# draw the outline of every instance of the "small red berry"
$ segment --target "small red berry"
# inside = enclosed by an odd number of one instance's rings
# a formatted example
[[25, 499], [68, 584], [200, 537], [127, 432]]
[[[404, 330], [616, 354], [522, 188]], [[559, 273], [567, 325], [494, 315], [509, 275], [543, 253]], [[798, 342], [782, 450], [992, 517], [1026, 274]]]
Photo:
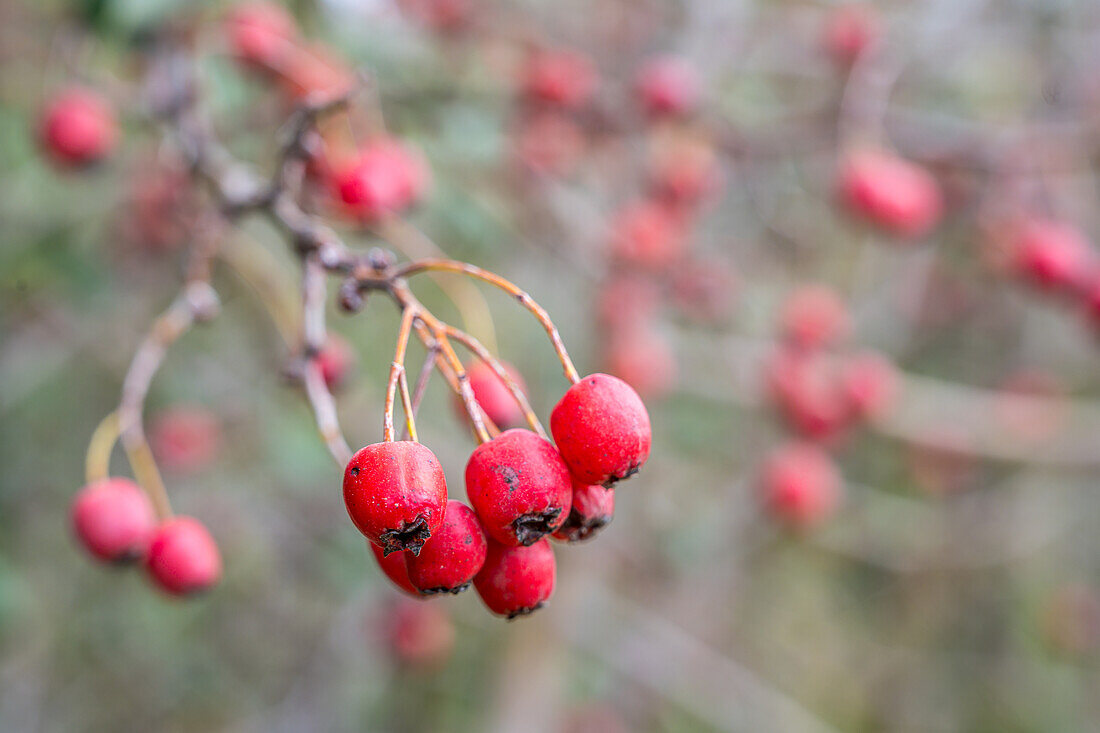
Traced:
[[591, 97], [597, 85], [596, 72], [589, 58], [578, 52], [567, 50], [541, 50], [532, 53], [527, 60], [522, 82], [524, 93], [533, 100], [550, 105], [571, 108], [579, 107]]
[[697, 70], [690, 62], [683, 58], [674, 56], [663, 56], [651, 60], [642, 67], [636, 80], [636, 90], [645, 111], [652, 117], [687, 115], [698, 106], [701, 94], [701, 84]]
[[414, 20], [433, 30], [443, 33], [450, 33], [461, 29], [470, 19], [472, 8], [471, 0], [399, 0], [399, 4], [402, 10]]
[[764, 468], [763, 481], [764, 501], [770, 512], [779, 520], [795, 528], [804, 529], [820, 523], [833, 512], [840, 498], [840, 480], [838, 472], [830, 457], [822, 449], [810, 444], [792, 444], [779, 449], [769, 457]]
[[661, 292], [653, 277], [648, 273], [626, 272], [612, 272], [607, 280], [597, 289], [596, 316], [599, 324], [604, 327], [617, 330], [639, 326], [652, 320], [661, 304]]
[[74, 498], [71, 509], [71, 520], [77, 537], [81, 543], [94, 557], [107, 562], [123, 563], [135, 561], [144, 554], [156, 525], [153, 507], [145, 491], [136, 484], [126, 478], [107, 478], [85, 485]]
[[828, 55], [839, 65], [845, 67], [850, 66], [863, 53], [879, 40], [882, 34], [880, 20], [873, 7], [856, 4], [838, 7], [829, 14], [823, 34], [823, 46]]
[[644, 397], [656, 399], [665, 395], [673, 388], [676, 379], [677, 365], [675, 354], [670, 344], [658, 331], [648, 325], [638, 325], [611, 333], [605, 345], [604, 367], [606, 372], [623, 380]]
[[625, 207], [610, 222], [610, 252], [615, 258], [640, 267], [656, 270], [662, 270], [675, 264], [683, 255], [687, 247], [688, 240], [682, 220], [676, 216], [671, 208], [655, 201], [645, 201]]
[[729, 318], [734, 312], [738, 291], [738, 282], [735, 273], [725, 262], [714, 258], [689, 260], [673, 273], [671, 297], [676, 307], [689, 319], [705, 323], [719, 321]]
[[395, 140], [380, 140], [367, 145], [351, 163], [336, 168], [332, 181], [337, 194], [351, 215], [363, 221], [373, 221], [385, 215], [402, 211], [422, 196], [428, 185], [429, 173], [426, 165], [420, 156], [409, 148]]
[[456, 633], [454, 625], [445, 609], [437, 604], [417, 603], [410, 600], [402, 599], [387, 610], [387, 617], [384, 623], [384, 630], [390, 651], [398, 663], [411, 667], [420, 668], [433, 668], [442, 665], [450, 656], [454, 646]]
[[777, 354], [769, 365], [768, 378], [772, 395], [790, 426], [808, 438], [827, 441], [836, 437], [849, 425], [852, 409], [836, 373], [829, 361], [815, 353], [788, 349], [783, 349]]
[[612, 521], [614, 510], [614, 490], [605, 488], [601, 485], [590, 485], [580, 484], [574, 481], [571, 508], [569, 515], [564, 524], [553, 534], [554, 538], [571, 542], [577, 542], [591, 538], [601, 529]]
[[484, 563], [486, 554], [486, 537], [475, 512], [461, 502], [452, 500], [447, 503], [441, 527], [424, 545], [419, 555], [404, 553], [409, 581], [421, 594], [428, 595], [443, 593], [457, 594], [467, 588]]
[[720, 166], [713, 146], [709, 143], [692, 140], [677, 140], [655, 147], [648, 169], [648, 175], [652, 189], [662, 202], [673, 207], [688, 207], [697, 205], [721, 192], [724, 182], [723, 172]]
[[267, 69], [277, 66], [288, 56], [298, 35], [297, 23], [291, 14], [283, 7], [265, 2], [254, 2], [238, 6], [231, 11], [226, 19], [226, 32], [231, 52], [241, 62], [254, 68]]
[[568, 174], [574, 169], [584, 151], [585, 141], [583, 132], [576, 122], [562, 112], [547, 110], [524, 115], [515, 134], [515, 150], [520, 162], [538, 173], [561, 176]]
[[325, 99], [335, 98], [348, 93], [355, 85], [355, 75], [351, 68], [342, 60], [334, 56], [327, 47], [320, 45], [305, 47], [298, 45], [292, 45], [287, 55], [281, 59], [276, 70], [278, 74], [277, 79], [284, 94], [293, 102], [299, 102], [309, 97]]
[[447, 500], [447, 488], [443, 469], [433, 452], [422, 444], [410, 441], [374, 443], [361, 449], [349, 461], [344, 474], [343, 491], [348, 513], [356, 527], [370, 540], [381, 547], [385, 554], [406, 550], [418, 555], [424, 543], [441, 527]]
[[918, 238], [928, 233], [940, 219], [943, 207], [942, 196], [937, 182], [924, 168], [892, 154], [876, 151], [861, 151], [850, 155], [844, 163], [840, 174], [839, 185], [841, 199], [853, 215], [877, 226], [885, 232], [901, 238]]
[[421, 593], [410, 581], [405, 558], [407, 553], [401, 552], [395, 552], [385, 555], [381, 547], [371, 541], [367, 542], [381, 570], [392, 583], [409, 594], [419, 598]]
[[334, 334], [329, 334], [324, 345], [317, 354], [316, 359], [326, 386], [331, 390], [339, 388], [347, 378], [356, 361], [356, 354], [350, 343], [342, 337]]
[[[483, 362], [479, 361], [467, 371], [470, 386], [477, 402], [492, 421], [502, 428], [512, 426], [522, 422], [523, 414], [511, 392], [505, 384], [489, 366]], [[526, 386], [520, 374], [512, 365], [502, 361], [501, 365], [520, 389], [525, 392]], [[460, 400], [456, 397], [456, 408], [465, 416], [465, 409]]]
[[862, 419], [869, 419], [879, 417], [889, 409], [896, 396], [899, 384], [897, 371], [893, 363], [881, 355], [873, 352], [866, 352], [849, 359], [843, 367], [841, 377], [842, 387], [853, 414]]
[[492, 440], [477, 447], [470, 456], [465, 473], [467, 493], [471, 503], [487, 534], [496, 541], [508, 545], [529, 545], [557, 529], [565, 520], [569, 512], [572, 489], [569, 470], [556, 449], [548, 441], [526, 429], [512, 429], [505, 431]]
[[793, 292], [784, 303], [780, 319], [781, 332], [786, 341], [796, 347], [809, 350], [821, 348], [841, 340], [846, 336], [850, 328], [848, 312], [842, 300], [832, 289], [817, 285], [805, 285]]
[[555, 583], [556, 563], [553, 550], [548, 540], [543, 539], [531, 545], [514, 547], [503, 545], [490, 539], [485, 564], [474, 580], [475, 589], [491, 612], [511, 619], [540, 609], [553, 593]]
[[638, 393], [621, 379], [605, 374], [589, 375], [570, 387], [551, 413], [551, 432], [574, 479], [583, 483], [609, 486], [638, 472], [649, 456], [652, 437], [649, 415]]
[[39, 141], [45, 151], [54, 162], [61, 166], [73, 168], [85, 167], [104, 159], [113, 149], [118, 137], [117, 124], [112, 106], [103, 96], [89, 89], [74, 87], [57, 94], [48, 102], [41, 115], [38, 129]]
[[147, 560], [147, 566], [154, 583], [169, 593], [176, 595], [184, 595], [205, 590], [219, 582], [222, 572], [222, 560], [217, 546], [205, 526], [192, 517], [178, 516], [164, 522], [157, 528], [150, 543]]
[[1079, 230], [1072, 226], [1052, 221], [1032, 220], [1023, 225], [1015, 247], [1017, 268], [1021, 275], [1039, 288], [1050, 291], [1061, 288], [1072, 288], [1082, 281], [1091, 261], [1091, 244]]
[[221, 444], [221, 425], [217, 416], [205, 407], [181, 405], [161, 411], [152, 419], [149, 434], [149, 442], [156, 457], [165, 468], [181, 472], [200, 470], [214, 460]]

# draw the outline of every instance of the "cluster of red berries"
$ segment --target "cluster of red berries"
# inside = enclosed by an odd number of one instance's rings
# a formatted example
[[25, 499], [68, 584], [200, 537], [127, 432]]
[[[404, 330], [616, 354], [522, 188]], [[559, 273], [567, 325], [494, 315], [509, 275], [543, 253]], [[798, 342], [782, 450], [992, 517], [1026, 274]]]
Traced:
[[208, 589], [218, 582], [222, 573], [222, 562], [218, 548], [206, 527], [192, 517], [178, 516], [158, 521], [149, 497], [143, 489], [129, 479], [113, 477], [88, 484], [79, 491], [72, 504], [71, 517], [77, 538], [93, 557], [104, 562], [124, 565], [142, 562], [155, 585], [172, 595], [187, 595]]
[[369, 541], [384, 573], [398, 586], [416, 597], [461, 592], [472, 583], [490, 611], [510, 618], [535, 611], [547, 601], [554, 589], [556, 565], [549, 538], [570, 542], [587, 539], [609, 522], [614, 512], [614, 484], [635, 474], [647, 460], [652, 439], [648, 414], [638, 394], [623, 381], [605, 374], [592, 374], [571, 386], [551, 414], [551, 431], [558, 447], [528, 429], [508, 429], [473, 450], [464, 473], [469, 505], [449, 499], [445, 475], [439, 461], [428, 447], [413, 441], [382, 442], [366, 446], [355, 454], [345, 469], [343, 492], [350, 519]]
[[802, 443], [779, 450], [769, 461], [763, 478], [767, 506], [781, 519], [800, 527], [819, 521], [836, 505], [840, 479], [824, 447], [832, 447], [856, 424], [879, 417], [889, 408], [897, 392], [898, 380], [895, 367], [887, 358], [874, 352], [834, 354], [828, 350], [842, 341], [850, 328], [849, 317], [842, 301], [834, 292], [822, 286], [804, 286], [791, 295], [785, 304], [781, 318], [782, 342], [766, 368], [769, 393], [789, 427], [801, 436]]

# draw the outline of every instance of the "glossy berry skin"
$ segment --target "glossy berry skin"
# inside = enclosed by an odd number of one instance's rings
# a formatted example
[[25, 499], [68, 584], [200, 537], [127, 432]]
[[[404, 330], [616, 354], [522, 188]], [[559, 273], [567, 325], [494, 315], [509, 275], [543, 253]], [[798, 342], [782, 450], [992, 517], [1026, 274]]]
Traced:
[[333, 183], [337, 196], [351, 215], [363, 221], [374, 221], [387, 214], [402, 211], [422, 196], [428, 184], [428, 170], [422, 159], [410, 149], [395, 140], [378, 140], [365, 147], [356, 158], [344, 165], [338, 167], [334, 174]]
[[1038, 288], [1049, 291], [1065, 288], [1072, 288], [1081, 282], [1090, 262], [1091, 245], [1081, 232], [1072, 226], [1052, 221], [1032, 220], [1023, 226], [1016, 245], [1016, 258], [1017, 268], [1021, 275]]
[[87, 167], [102, 160], [112, 151], [117, 141], [118, 133], [115, 114], [109, 102], [97, 93], [85, 88], [74, 87], [59, 93], [50, 100], [41, 114], [38, 131], [39, 141], [43, 149], [53, 162], [61, 167], [74, 168]]
[[853, 415], [861, 419], [872, 419], [880, 416], [888, 410], [895, 399], [898, 389], [898, 375], [893, 363], [881, 355], [873, 352], [867, 352], [852, 357], [843, 367], [841, 376], [842, 388]]
[[636, 90], [641, 104], [646, 113], [652, 117], [676, 116], [685, 115], [693, 111], [699, 103], [701, 86], [697, 71], [693, 65], [685, 59], [674, 56], [663, 56], [651, 60], [640, 70], [636, 82]]
[[764, 502], [770, 513], [778, 520], [795, 529], [807, 529], [823, 521], [835, 510], [840, 498], [840, 479], [836, 468], [828, 454], [813, 444], [792, 444], [779, 449], [769, 457], [764, 468], [762, 479]]
[[[468, 370], [469, 383], [477, 402], [492, 421], [501, 428], [515, 425], [523, 421], [523, 414], [507, 386], [487, 364], [479, 361]], [[501, 361], [501, 365], [521, 390], [526, 392], [526, 386], [520, 374], [511, 364]], [[465, 409], [460, 400], [456, 399], [456, 406], [465, 417]]]
[[866, 150], [851, 154], [845, 162], [840, 173], [839, 187], [841, 200], [853, 215], [876, 226], [884, 232], [903, 239], [914, 239], [924, 236], [938, 223], [943, 209], [942, 195], [935, 179], [922, 167], [889, 153]]
[[215, 585], [220, 580], [222, 572], [222, 561], [217, 545], [204, 525], [190, 517], [178, 516], [162, 523], [156, 530], [150, 543], [147, 559], [147, 568], [154, 583], [166, 592], [175, 595], [186, 595], [206, 590]]
[[505, 545], [529, 545], [560, 527], [568, 515], [572, 492], [569, 470], [556, 449], [548, 441], [525, 429], [510, 429], [476, 448], [468, 461], [465, 474], [467, 493], [471, 504], [489, 537]]
[[420, 591], [410, 582], [406, 561], [408, 553], [396, 552], [385, 555], [379, 545], [368, 541], [367, 543], [381, 570], [394, 585], [409, 594], [418, 598], [420, 597]]
[[475, 513], [462, 502], [451, 500], [447, 504], [442, 525], [424, 545], [419, 555], [404, 553], [409, 581], [421, 594], [428, 595], [443, 593], [456, 594], [466, 589], [485, 562], [487, 542], [485, 534]]
[[71, 521], [78, 540], [94, 557], [105, 562], [122, 563], [132, 562], [143, 556], [156, 525], [154, 510], [146, 493], [136, 484], [126, 478], [108, 478], [88, 484], [75, 496], [71, 508]]
[[385, 554], [405, 550], [418, 554], [426, 540], [433, 536], [442, 523], [447, 500], [447, 488], [443, 469], [433, 452], [422, 444], [410, 441], [398, 441], [372, 444], [360, 449], [352, 458], [346, 467], [343, 485], [344, 497], [348, 513], [356, 527], [372, 542], [379, 545]]
[[566, 522], [553, 534], [554, 538], [570, 542], [582, 541], [592, 537], [612, 520], [614, 512], [614, 490], [605, 488], [601, 485], [587, 485], [574, 482], [571, 509]]
[[226, 34], [231, 53], [244, 64], [254, 68], [263, 69], [278, 65], [291, 51], [297, 36], [297, 24], [289, 12], [280, 6], [264, 2], [243, 4], [233, 9], [226, 19]]
[[556, 564], [553, 550], [546, 538], [528, 546], [511, 547], [490, 540], [484, 566], [475, 578], [474, 585], [480, 597], [492, 613], [512, 619], [522, 615], [529, 614], [542, 607], [552, 594], [555, 586]]
[[570, 387], [551, 413], [551, 431], [558, 448], [574, 479], [583, 483], [609, 486], [638, 472], [647, 459], [651, 448], [652, 435], [649, 415], [638, 393], [622, 380], [607, 374], [596, 373], [588, 376]]
[[818, 349], [844, 339], [850, 328], [849, 317], [844, 303], [834, 291], [824, 286], [807, 285], [801, 287], [789, 296], [783, 307], [780, 319], [780, 329], [785, 340], [795, 347], [809, 350]]

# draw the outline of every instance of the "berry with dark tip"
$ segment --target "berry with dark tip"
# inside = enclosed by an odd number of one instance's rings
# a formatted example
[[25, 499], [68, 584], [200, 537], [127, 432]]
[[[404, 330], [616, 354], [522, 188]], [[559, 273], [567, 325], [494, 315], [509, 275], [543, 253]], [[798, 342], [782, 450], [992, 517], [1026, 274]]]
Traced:
[[222, 560], [217, 546], [206, 527], [194, 518], [179, 516], [162, 523], [156, 530], [150, 542], [147, 559], [147, 568], [154, 583], [167, 592], [174, 595], [187, 595], [209, 589], [219, 581], [222, 573]]
[[420, 443], [409, 441], [374, 443], [361, 449], [352, 457], [346, 468], [343, 483], [344, 498], [349, 515], [356, 526], [370, 541], [380, 546], [385, 554], [406, 550], [418, 555], [424, 543], [441, 527], [447, 500], [447, 488], [443, 469], [432, 451]]
[[574, 482], [571, 509], [565, 523], [554, 533], [553, 538], [570, 542], [582, 541], [592, 537], [612, 520], [614, 512], [614, 490], [605, 488], [600, 485], [587, 485]]
[[447, 504], [441, 527], [424, 545], [419, 555], [404, 553], [408, 579], [413, 587], [425, 595], [444, 593], [456, 594], [466, 589], [482, 566], [485, 560], [487, 542], [485, 534], [475, 513], [462, 502], [451, 500]]
[[381, 570], [393, 584], [410, 595], [420, 597], [419, 590], [410, 582], [405, 559], [407, 553], [398, 552], [385, 555], [379, 545], [369, 541], [367, 542]]
[[556, 564], [554, 553], [547, 538], [530, 545], [514, 547], [503, 545], [490, 539], [484, 566], [473, 581], [480, 597], [491, 612], [511, 619], [523, 615], [529, 614], [542, 607], [552, 594], [555, 586]]
[[622, 380], [607, 374], [596, 373], [586, 377], [570, 387], [551, 413], [551, 431], [560, 452], [574, 479], [585, 484], [601, 484], [609, 486], [638, 472], [649, 456], [652, 434], [649, 416], [644, 404], [635, 390]]
[[96, 558], [107, 562], [122, 563], [135, 561], [144, 554], [156, 525], [153, 507], [145, 491], [132, 481], [124, 478], [107, 478], [85, 485], [74, 499], [71, 510], [72, 523], [77, 537], [83, 546]]
[[559, 528], [569, 514], [572, 488], [569, 470], [554, 446], [531, 431], [511, 428], [475, 449], [468, 462], [465, 475], [467, 491], [470, 501], [487, 534], [493, 539], [506, 545], [529, 545]]

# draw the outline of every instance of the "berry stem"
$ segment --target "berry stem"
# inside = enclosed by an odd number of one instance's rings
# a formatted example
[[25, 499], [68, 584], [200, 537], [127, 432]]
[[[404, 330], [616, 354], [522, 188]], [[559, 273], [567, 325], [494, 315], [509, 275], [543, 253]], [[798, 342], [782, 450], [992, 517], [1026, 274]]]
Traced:
[[119, 436], [119, 423], [117, 411], [113, 411], [103, 418], [92, 434], [86, 456], [85, 467], [85, 477], [88, 484], [108, 477], [111, 454]]
[[[398, 384], [403, 381], [405, 370], [404, 362], [414, 323], [420, 315], [418, 307], [413, 305], [404, 308], [387, 386], [383, 422], [383, 442], [393, 442], [395, 434], [393, 415]], [[402, 399], [408, 430], [414, 441], [416, 432], [411, 413], [411, 399], [406, 399], [408, 391], [406, 382], [402, 392]]]

